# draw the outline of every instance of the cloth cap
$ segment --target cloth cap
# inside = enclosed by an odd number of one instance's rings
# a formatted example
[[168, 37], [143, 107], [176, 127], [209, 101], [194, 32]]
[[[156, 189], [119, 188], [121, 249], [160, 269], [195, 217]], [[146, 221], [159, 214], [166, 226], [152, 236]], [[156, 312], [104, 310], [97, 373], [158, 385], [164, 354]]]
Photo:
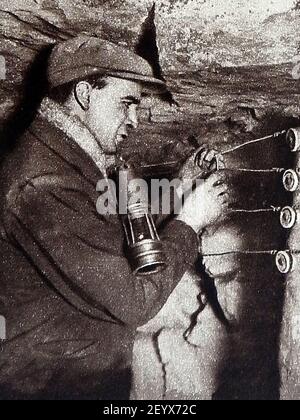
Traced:
[[144, 92], [159, 94], [166, 91], [166, 86], [163, 81], [154, 77], [152, 68], [148, 62], [141, 57], [126, 48], [96, 37], [82, 35], [55, 45], [49, 58], [48, 73], [48, 81], [50, 88], [54, 88], [70, 82], [83, 79], [92, 76], [103, 75], [116, 77], [139, 82], [142, 84]]

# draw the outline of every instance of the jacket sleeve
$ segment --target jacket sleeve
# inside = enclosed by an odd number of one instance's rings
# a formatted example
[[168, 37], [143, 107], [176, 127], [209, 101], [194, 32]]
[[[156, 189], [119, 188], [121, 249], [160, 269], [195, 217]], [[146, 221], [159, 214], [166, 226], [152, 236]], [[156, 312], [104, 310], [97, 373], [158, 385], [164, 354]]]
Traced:
[[163, 272], [145, 277], [134, 276], [122, 251], [122, 231], [119, 223], [109, 217], [100, 216], [96, 210], [96, 205], [84, 191], [64, 186], [47, 185], [31, 182], [26, 185], [9, 208], [8, 217], [9, 235], [46, 282], [52, 286], [66, 301], [89, 316], [111, 322], [134, 326], [143, 325], [155, 316], [163, 306], [172, 292], [187, 270], [196, 261], [198, 244], [197, 236], [194, 231], [182, 222], [172, 221], [161, 234], [167, 257], [168, 266]]

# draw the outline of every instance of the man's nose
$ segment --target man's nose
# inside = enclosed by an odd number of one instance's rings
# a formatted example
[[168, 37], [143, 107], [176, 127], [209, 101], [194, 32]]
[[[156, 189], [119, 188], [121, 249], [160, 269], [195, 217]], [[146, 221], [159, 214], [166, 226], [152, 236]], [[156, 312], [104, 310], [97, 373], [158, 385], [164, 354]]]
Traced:
[[128, 113], [126, 121], [126, 125], [131, 128], [136, 129], [138, 128], [139, 121], [138, 120], [137, 110], [133, 108], [128, 110]]

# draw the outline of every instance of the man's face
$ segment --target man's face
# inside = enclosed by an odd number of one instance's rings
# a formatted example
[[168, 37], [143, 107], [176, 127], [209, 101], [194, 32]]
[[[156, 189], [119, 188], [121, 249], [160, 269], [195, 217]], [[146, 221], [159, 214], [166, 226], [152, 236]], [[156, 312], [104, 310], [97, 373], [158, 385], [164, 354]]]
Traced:
[[141, 101], [142, 90], [140, 84], [135, 82], [112, 77], [108, 77], [106, 86], [101, 89], [94, 88], [91, 93], [90, 98], [90, 105], [86, 121], [89, 127], [96, 136], [105, 153], [115, 155], [119, 144], [127, 139], [130, 129], [136, 129], [138, 125], [137, 109]]

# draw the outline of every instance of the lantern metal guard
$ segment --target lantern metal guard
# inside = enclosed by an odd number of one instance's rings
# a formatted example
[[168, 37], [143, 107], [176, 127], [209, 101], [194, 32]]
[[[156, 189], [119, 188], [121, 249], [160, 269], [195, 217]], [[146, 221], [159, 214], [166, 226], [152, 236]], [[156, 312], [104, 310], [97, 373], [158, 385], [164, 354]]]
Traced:
[[159, 237], [152, 215], [149, 210], [148, 201], [148, 191], [141, 191], [137, 192], [135, 181], [137, 178], [133, 169], [123, 167], [119, 173], [119, 176], [126, 176], [125, 184], [128, 203], [127, 204], [127, 214], [121, 216], [126, 238], [126, 254], [134, 274], [143, 276], [155, 274], [165, 269], [167, 264], [162, 242]]

